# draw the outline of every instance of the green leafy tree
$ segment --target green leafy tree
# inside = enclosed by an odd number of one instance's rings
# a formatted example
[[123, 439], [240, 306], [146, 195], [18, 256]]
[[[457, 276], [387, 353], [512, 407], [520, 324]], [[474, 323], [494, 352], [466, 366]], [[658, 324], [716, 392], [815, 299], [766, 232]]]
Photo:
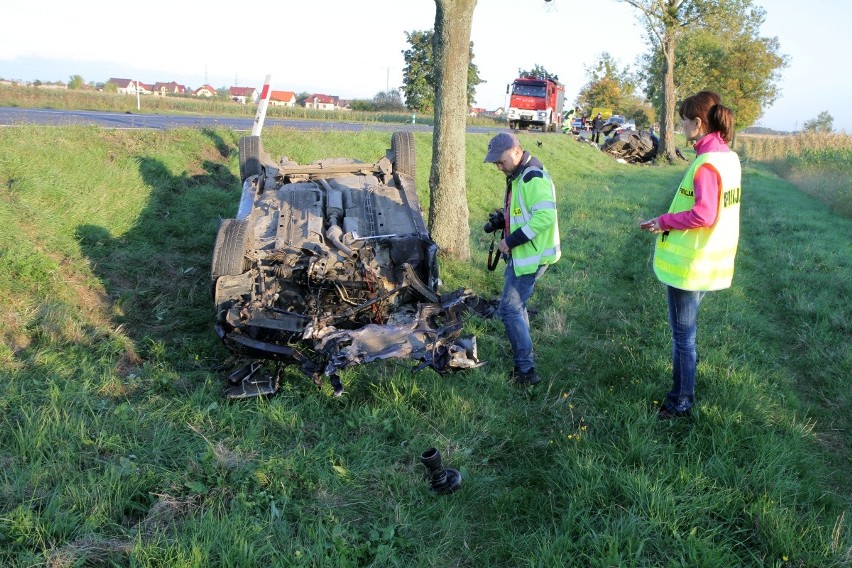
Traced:
[[[409, 109], [421, 112], [434, 110], [435, 104], [436, 76], [434, 49], [435, 36], [434, 29], [424, 31], [405, 32], [409, 48], [403, 51], [405, 66], [403, 72], [403, 84], [402, 89], [405, 99], [405, 104]], [[473, 44], [469, 42], [467, 81], [467, 107], [475, 102], [474, 96], [476, 87], [484, 81], [479, 77], [478, 68], [473, 62]]]
[[396, 90], [389, 90], [377, 93], [372, 99], [356, 99], [351, 101], [349, 106], [352, 110], [363, 111], [380, 111], [403, 112], [407, 110], [402, 100], [400, 92]]
[[828, 133], [833, 132], [833, 118], [828, 111], [822, 111], [813, 119], [805, 121], [803, 125], [803, 130], [811, 132]]
[[307, 100], [311, 95], [311, 93], [306, 92], [302, 92], [296, 95], [296, 103], [299, 107], [300, 106], [304, 107]]
[[[749, 79], [749, 74], [740, 72], [739, 65], [750, 63], [751, 48], [777, 48], [777, 41], [758, 41], [757, 34], [763, 11], [752, 6], [752, 0], [617, 0], [635, 7], [641, 14], [647, 28], [652, 57], [658, 57], [658, 67], [648, 66], [649, 98], [657, 102], [660, 114], [660, 156], [670, 161], [675, 159], [674, 135], [676, 99], [713, 85], [713, 72], [729, 72], [726, 85], [719, 81], [718, 91], [733, 110], [742, 114], [743, 119], [749, 115], [747, 96], [737, 100], [735, 96], [738, 78]], [[692, 51], [686, 65], [690, 69], [703, 67], [707, 73], [700, 82], [701, 86], [687, 93], [688, 80], [683, 82], [683, 93], [678, 91], [676, 69], [678, 45], [684, 46], [684, 38], [698, 30], [709, 31], [723, 43], [732, 37], [742, 44], [742, 49], [732, 51], [732, 57], [726, 61], [716, 59], [706, 52]], [[765, 83], [743, 81], [741, 91], [750, 91], [750, 96], [758, 98]], [[769, 87], [764, 94], [767, 100], [774, 100], [771, 83], [774, 76], [770, 74]]]
[[542, 66], [536, 63], [532, 70], [526, 70], [518, 69], [518, 78], [526, 78], [547, 79], [558, 83], [558, 76], [549, 72]]
[[373, 101], [368, 99], [353, 99], [350, 103], [350, 108], [354, 111], [375, 111], [375, 107]]
[[646, 128], [650, 126], [654, 119], [653, 107], [637, 93], [638, 77], [633, 74], [628, 67], [620, 69], [617, 63], [608, 52], [603, 52], [599, 61], [594, 65], [585, 68], [589, 80], [580, 91], [575, 104], [587, 110], [597, 107], [612, 108], [616, 114], [620, 114], [635, 121], [638, 128]]
[[[779, 54], [778, 38], [759, 38], [759, 29], [765, 18], [764, 10], [739, 1], [737, 10], [720, 14], [708, 26], [695, 28], [684, 32], [675, 50], [674, 80], [677, 100], [704, 89], [714, 90], [720, 94], [725, 104], [733, 110], [737, 129], [753, 125], [766, 108], [776, 100], [779, 93], [777, 85], [781, 69], [787, 66], [787, 57]], [[656, 79], [662, 73], [663, 59], [657, 52], [645, 55], [644, 75], [648, 80], [646, 93], [657, 109], [662, 107], [660, 84]]]
[[576, 103], [583, 108], [603, 107], [611, 108], [623, 114], [626, 109], [635, 105], [636, 80], [630, 73], [628, 68], [620, 70], [616, 62], [608, 52], [603, 52], [599, 61], [594, 66], [586, 67], [588, 81], [580, 91]]
[[376, 94], [371, 101], [374, 109], [378, 111], [405, 111], [406, 107], [402, 100], [402, 96], [398, 90], [392, 89], [394, 90], [383, 91]]
[[402, 52], [405, 64], [402, 89], [405, 97], [406, 105], [409, 109], [419, 111], [432, 110], [434, 106], [434, 83], [433, 30], [405, 32], [406, 40], [411, 46]]
[[699, 26], [716, 16], [724, 0], [620, 0], [638, 9], [643, 17], [652, 49], [661, 55], [663, 63], [661, 75], [654, 78], [660, 85], [661, 97], [660, 146], [658, 155], [669, 161], [676, 160], [676, 150], [674, 142], [674, 125], [675, 91], [674, 75], [675, 49], [679, 39], [690, 26]]
[[69, 77], [69, 81], [67, 87], [72, 90], [77, 90], [82, 88], [85, 86], [85, 82], [82, 76], [78, 75], [73, 75]]

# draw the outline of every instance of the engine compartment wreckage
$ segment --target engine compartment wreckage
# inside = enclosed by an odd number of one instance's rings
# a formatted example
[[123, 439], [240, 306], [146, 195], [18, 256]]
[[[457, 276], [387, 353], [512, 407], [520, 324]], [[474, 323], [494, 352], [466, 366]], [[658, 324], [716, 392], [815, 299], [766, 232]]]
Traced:
[[[415, 158], [412, 132], [393, 132], [390, 149], [374, 164], [343, 158], [324, 159], [303, 166], [284, 157], [275, 163], [264, 150], [259, 136], [244, 136], [239, 143], [242, 195], [236, 218], [222, 221], [214, 245], [211, 272], [215, 310], [215, 329], [227, 349], [245, 363], [229, 375], [227, 397], [236, 398], [272, 394], [277, 390], [282, 366], [293, 363], [320, 385], [323, 375], [329, 377], [336, 396], [344, 391], [337, 372], [345, 368], [382, 359], [409, 359], [419, 361], [418, 370], [429, 366], [440, 373], [479, 366], [475, 336], [461, 337], [462, 315], [480, 302], [471, 291], [463, 288], [447, 294], [439, 294], [438, 249], [427, 231], [415, 187]], [[262, 361], [276, 362], [271, 371]]]

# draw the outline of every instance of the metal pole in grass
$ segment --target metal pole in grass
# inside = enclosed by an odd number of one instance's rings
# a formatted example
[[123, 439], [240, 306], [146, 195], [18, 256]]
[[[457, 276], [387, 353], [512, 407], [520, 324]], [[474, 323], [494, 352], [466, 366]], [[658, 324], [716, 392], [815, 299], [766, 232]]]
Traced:
[[135, 87], [137, 102], [137, 110], [138, 112], [141, 108], [140, 99], [139, 85], [139, 81], [137, 79], [135, 82]]
[[267, 74], [265, 79], [263, 89], [261, 93], [258, 107], [251, 135], [254, 136], [259, 136], [261, 132], [263, 125], [271, 92], [269, 87], [271, 79], [271, 74]]

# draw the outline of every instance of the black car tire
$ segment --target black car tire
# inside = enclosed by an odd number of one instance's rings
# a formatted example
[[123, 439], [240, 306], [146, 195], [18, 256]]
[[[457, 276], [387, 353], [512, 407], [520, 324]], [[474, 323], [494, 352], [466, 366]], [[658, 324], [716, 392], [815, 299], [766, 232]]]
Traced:
[[262, 144], [259, 136], [246, 136], [239, 139], [239, 156], [240, 176], [242, 181], [251, 176], [261, 174], [262, 170], [261, 164]]
[[245, 256], [248, 242], [248, 219], [224, 219], [220, 227], [215, 242], [211, 267], [211, 279], [214, 283], [220, 276], [242, 274], [246, 269], [246, 260]]
[[397, 172], [415, 177], [416, 171], [416, 166], [413, 133], [410, 131], [398, 131], [393, 133], [391, 141], [391, 150], [393, 154], [393, 169]]

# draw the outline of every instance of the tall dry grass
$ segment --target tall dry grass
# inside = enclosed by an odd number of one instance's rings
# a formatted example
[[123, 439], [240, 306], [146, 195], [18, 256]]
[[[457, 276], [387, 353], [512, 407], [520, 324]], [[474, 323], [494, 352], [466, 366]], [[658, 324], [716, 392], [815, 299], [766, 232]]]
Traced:
[[823, 133], [805, 132], [792, 135], [759, 135], [739, 134], [734, 147], [746, 161], [766, 164], [773, 171], [807, 193], [826, 203], [835, 211], [847, 217], [852, 217], [852, 136], [845, 133]]

